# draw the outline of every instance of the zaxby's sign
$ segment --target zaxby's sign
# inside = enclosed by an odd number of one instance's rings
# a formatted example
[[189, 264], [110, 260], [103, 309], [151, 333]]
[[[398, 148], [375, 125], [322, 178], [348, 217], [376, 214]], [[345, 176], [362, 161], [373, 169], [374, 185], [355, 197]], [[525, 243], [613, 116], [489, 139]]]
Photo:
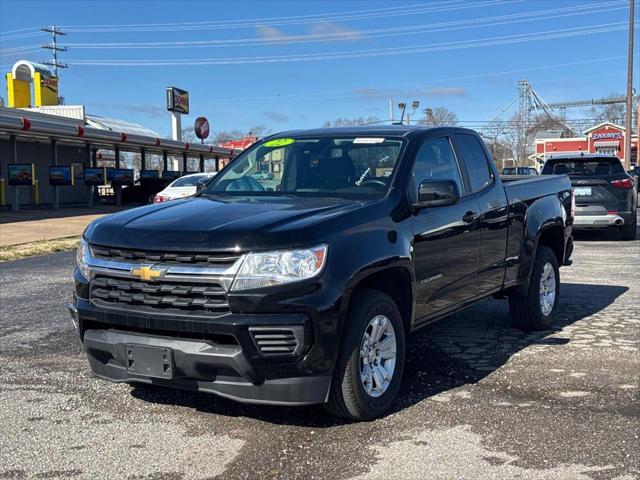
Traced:
[[599, 133], [593, 133], [592, 136], [592, 140], [619, 140], [623, 138], [623, 133], [621, 132], [603, 132]]
[[189, 94], [187, 91], [179, 89], [175, 87], [167, 87], [166, 91], [167, 93], [167, 110], [170, 111], [182, 114], [189, 114]]

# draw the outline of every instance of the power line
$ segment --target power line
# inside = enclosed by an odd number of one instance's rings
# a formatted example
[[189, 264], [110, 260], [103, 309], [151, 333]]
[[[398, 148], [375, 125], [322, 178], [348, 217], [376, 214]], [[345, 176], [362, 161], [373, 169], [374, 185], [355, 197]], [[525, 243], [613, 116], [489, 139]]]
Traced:
[[26, 45], [22, 47], [4, 48], [0, 49], [0, 55], [10, 55], [23, 53], [33, 51], [37, 51], [41, 49], [41, 46], [37, 44], [33, 44], [31, 45]]
[[[294, 44], [355, 39], [364, 37], [368, 39], [404, 35], [409, 35], [502, 25], [535, 21], [545, 18], [552, 15], [554, 19], [581, 15], [600, 14], [604, 11], [626, 10], [626, 1], [620, 1], [613, 4], [609, 2], [594, 4], [582, 7], [566, 7], [513, 14], [417, 25], [375, 29], [314, 34], [291, 36], [286, 36], [279, 38], [246, 38], [227, 40], [158, 41], [150, 42], [73, 43], [68, 45], [78, 49], [144, 49], [198, 47], [230, 47], [253, 46], [268, 44]], [[606, 6], [610, 8], [601, 8]]]
[[74, 65], [83, 66], [181, 66], [190, 65], [227, 65], [273, 63], [362, 58], [404, 54], [446, 51], [464, 48], [474, 48], [562, 38], [626, 30], [626, 22], [616, 22], [607, 24], [593, 25], [582, 27], [496, 37], [492, 37], [470, 40], [377, 49], [348, 51], [340, 51], [324, 53], [250, 57], [181, 59], [115, 59], [109, 60], [97, 59], [77, 60], [70, 63]]
[[[186, 22], [123, 24], [64, 25], [61, 27], [71, 32], [99, 33], [104, 30], [105, 32], [116, 31], [125, 31], [130, 28], [142, 28], [144, 32], [152, 29], [165, 32], [167, 28], [193, 27], [212, 29], [219, 25], [231, 28], [237, 28], [247, 23], [251, 26], [262, 26], [285, 22], [290, 20], [311, 22], [340, 20], [343, 15], [355, 14], [364, 15], [380, 11], [379, 15], [387, 16], [389, 11], [396, 11], [400, 8], [396, 6], [365, 10], [349, 11], [331, 14], [313, 14], [283, 17], [275, 17], [248, 19], [239, 19], [220, 21], [208, 21]], [[40, 29], [35, 27], [5, 31], [0, 36], [0, 40], [8, 40], [15, 36], [19, 38], [23, 35], [31, 36], [40, 35]], [[406, 5], [404, 15], [415, 13], [414, 8], [432, 9], [435, 7], [461, 3], [464, 0], [448, 0], [435, 3]]]
[[[282, 101], [321, 98], [338, 98], [353, 97], [360, 90], [370, 89], [367, 96], [376, 97], [384, 97], [397, 94], [388, 90], [407, 87], [422, 88], [434, 88], [446, 82], [462, 80], [471, 80], [483, 78], [514, 74], [588, 64], [624, 59], [624, 55], [585, 60], [545, 65], [520, 69], [496, 71], [489, 73], [441, 78], [434, 83], [414, 82], [408, 82], [375, 86], [356, 87], [349, 89], [332, 90], [309, 93], [245, 97], [236, 97], [210, 100], [203, 102], [209, 104], [220, 104], [244, 102], [255, 102], [277, 100]], [[512, 84], [504, 82], [498, 85]]]
[[0, 41], [20, 40], [23, 39], [27, 38], [36, 37], [42, 35], [42, 32], [38, 31], [37, 32], [8, 35], [1, 35], [0, 37]]
[[[339, 12], [331, 14], [322, 13], [280, 17], [270, 17], [249, 19], [227, 20], [186, 22], [156, 23], [118, 24], [69, 25], [63, 26], [68, 29], [79, 28], [107, 28], [116, 27], [120, 28], [151, 27], [180, 26], [208, 26], [232, 24], [236, 25], [244, 23], [259, 23], [262, 25], [272, 22], [278, 22], [292, 20], [305, 20], [317, 21], [318, 19], [337, 18], [344, 15], [355, 14], [366, 14], [376, 12], [383, 12], [397, 10], [400, 8], [396, 5], [392, 7], [377, 8], [373, 9]], [[401, 8], [418, 8], [436, 5], [460, 3], [463, 0], [446, 0], [446, 1], [415, 4], [411, 5], [407, 5]]]
[[227, 29], [254, 28], [264, 26], [275, 26], [296, 25], [314, 23], [343, 21], [364, 20], [375, 18], [386, 18], [438, 12], [462, 10], [523, 2], [525, 0], [484, 0], [471, 3], [467, 2], [463, 3], [459, 0], [455, 0], [429, 4], [415, 8], [401, 9], [397, 7], [389, 7], [388, 11], [371, 13], [363, 11], [347, 15], [331, 14], [311, 19], [289, 19], [283, 18], [266, 21], [246, 20], [234, 20], [202, 23], [192, 22], [183, 24], [177, 23], [147, 24], [125, 24], [105, 26], [101, 25], [85, 26], [64, 26], [68, 32], [85, 33], [128, 32], [182, 31]]
[[11, 30], [6, 30], [2, 33], [7, 34], [19, 33], [22, 32], [33, 31], [40, 30], [36, 27], [28, 27], [26, 28], [17, 29]]

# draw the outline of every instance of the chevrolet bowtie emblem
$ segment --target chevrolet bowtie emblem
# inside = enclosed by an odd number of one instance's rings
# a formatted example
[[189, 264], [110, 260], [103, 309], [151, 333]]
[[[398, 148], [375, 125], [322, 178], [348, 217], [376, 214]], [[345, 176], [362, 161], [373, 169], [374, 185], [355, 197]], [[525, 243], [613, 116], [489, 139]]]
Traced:
[[131, 275], [138, 277], [144, 281], [152, 281], [163, 276], [166, 272], [166, 270], [160, 269], [156, 269], [151, 264], [146, 266], [135, 267], [130, 270]]

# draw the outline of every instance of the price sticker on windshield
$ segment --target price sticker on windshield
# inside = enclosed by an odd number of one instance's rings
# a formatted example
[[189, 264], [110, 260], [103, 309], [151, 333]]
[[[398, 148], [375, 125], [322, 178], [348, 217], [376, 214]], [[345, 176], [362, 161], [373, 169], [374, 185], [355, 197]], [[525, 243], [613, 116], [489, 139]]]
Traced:
[[377, 144], [385, 142], [385, 138], [373, 137], [360, 137], [353, 140], [353, 144]]
[[283, 138], [281, 139], [275, 139], [265, 142], [263, 146], [273, 148], [286, 146], [295, 143], [295, 140], [291, 138]]

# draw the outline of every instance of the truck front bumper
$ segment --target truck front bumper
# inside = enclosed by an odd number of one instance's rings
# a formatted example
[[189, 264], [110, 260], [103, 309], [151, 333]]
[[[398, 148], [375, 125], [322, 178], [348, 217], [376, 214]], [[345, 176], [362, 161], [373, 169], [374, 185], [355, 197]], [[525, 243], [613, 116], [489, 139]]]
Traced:
[[[325, 403], [327, 399], [331, 378], [330, 369], [317, 371], [305, 360], [310, 353], [313, 334], [309, 317], [299, 314], [232, 314], [214, 319], [188, 319], [160, 318], [128, 312], [99, 308], [86, 300], [77, 297], [69, 309], [74, 325], [80, 336], [92, 371], [98, 377], [115, 382], [155, 384], [177, 388], [212, 393], [241, 402], [280, 405], [303, 405]], [[282, 332], [290, 331], [295, 333], [296, 348], [287, 354], [265, 354], [256, 340], [255, 331], [269, 334], [270, 330]], [[164, 370], [153, 367], [149, 368], [144, 352], [150, 352], [164, 362]], [[137, 351], [143, 357], [133, 361]]]

